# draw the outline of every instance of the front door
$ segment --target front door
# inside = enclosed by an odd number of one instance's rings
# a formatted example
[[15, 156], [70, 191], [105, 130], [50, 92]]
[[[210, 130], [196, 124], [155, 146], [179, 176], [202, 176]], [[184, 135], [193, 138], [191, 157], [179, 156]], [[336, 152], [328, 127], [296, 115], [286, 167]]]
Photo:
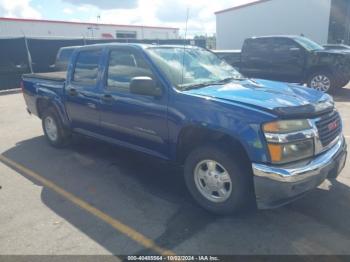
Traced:
[[268, 38], [263, 38], [259, 39], [249, 39], [245, 41], [242, 51], [241, 58], [241, 65], [240, 72], [244, 75], [251, 78], [271, 79], [271, 63], [270, 59], [271, 55], [270, 50], [271, 40]]
[[270, 50], [271, 54], [270, 59], [271, 64], [270, 73], [272, 80], [287, 82], [299, 83], [303, 80], [303, 75], [305, 59], [305, 53], [304, 49], [292, 40], [288, 38], [274, 38]]
[[[103, 135], [113, 139], [114, 142], [163, 158], [167, 158], [168, 152], [168, 137], [167, 114], [167, 90], [157, 81], [157, 77], [152, 71], [150, 66], [140, 51], [131, 47], [119, 47], [110, 50], [108, 55], [109, 59], [106, 62], [105, 82], [100, 106], [101, 110], [100, 120], [101, 128]], [[141, 76], [150, 77], [158, 82], [159, 88], [163, 89], [161, 97], [156, 97], [132, 94], [129, 89], [131, 78]]]

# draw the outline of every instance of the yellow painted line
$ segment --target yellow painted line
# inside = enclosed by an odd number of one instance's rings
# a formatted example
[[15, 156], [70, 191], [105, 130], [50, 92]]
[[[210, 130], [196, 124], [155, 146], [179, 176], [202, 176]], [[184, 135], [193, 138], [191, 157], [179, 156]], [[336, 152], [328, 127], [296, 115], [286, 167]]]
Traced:
[[98, 218], [102, 220], [111, 226], [119, 232], [125, 235], [136, 242], [144, 247], [154, 251], [158, 254], [163, 255], [176, 255], [172, 251], [164, 249], [160, 247], [153, 241], [129, 226], [103, 212], [65, 190], [49, 180], [41, 176], [29, 169], [15, 162], [8, 158], [3, 155], [0, 155], [0, 161], [22, 172], [26, 175], [31, 177], [38, 181], [43, 185], [48, 188], [49, 188], [70, 201], [84, 210], [92, 214]]

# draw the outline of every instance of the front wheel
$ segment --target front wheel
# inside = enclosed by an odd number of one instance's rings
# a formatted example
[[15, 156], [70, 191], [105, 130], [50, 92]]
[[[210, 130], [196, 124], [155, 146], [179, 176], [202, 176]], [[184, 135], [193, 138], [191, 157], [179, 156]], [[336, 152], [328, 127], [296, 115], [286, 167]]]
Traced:
[[218, 214], [228, 214], [236, 212], [247, 204], [251, 199], [253, 188], [251, 181], [251, 173], [245, 163], [229, 152], [221, 149], [215, 146], [203, 146], [192, 151], [186, 159], [184, 171], [185, 179], [187, 187], [195, 200], [204, 208], [209, 211]]
[[313, 73], [308, 79], [307, 85], [311, 88], [325, 93], [333, 91], [336, 87], [336, 82], [334, 77], [333, 74], [330, 73], [325, 71], [321, 71], [319, 72]]

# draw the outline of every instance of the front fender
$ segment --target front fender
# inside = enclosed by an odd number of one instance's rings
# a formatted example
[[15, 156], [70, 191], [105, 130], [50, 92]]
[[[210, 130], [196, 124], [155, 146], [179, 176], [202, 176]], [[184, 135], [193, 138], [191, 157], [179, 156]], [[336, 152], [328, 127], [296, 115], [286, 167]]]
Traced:
[[249, 124], [240, 121], [236, 119], [227, 119], [229, 124], [228, 126], [224, 128], [220, 126], [215, 125], [212, 123], [203, 123], [205, 122], [197, 123], [191, 123], [198, 126], [205, 127], [206, 129], [221, 133], [226, 135], [236, 141], [240, 143], [245, 150], [245, 152], [249, 158], [253, 162], [267, 162], [269, 158], [267, 154], [267, 150], [265, 140], [261, 130], [260, 124]]
[[269, 158], [267, 154], [266, 142], [261, 130], [261, 124], [272, 120], [276, 118], [270, 114], [256, 109], [245, 106], [239, 106], [228, 103], [224, 103], [216, 101], [204, 100], [197, 97], [191, 97], [191, 101], [178, 99], [174, 100], [174, 104], [170, 106], [168, 111], [169, 119], [169, 137], [172, 153], [172, 157], [176, 156], [176, 150], [178, 141], [182, 130], [189, 126], [195, 126], [223, 133], [237, 141], [243, 146], [251, 162], [267, 162]]

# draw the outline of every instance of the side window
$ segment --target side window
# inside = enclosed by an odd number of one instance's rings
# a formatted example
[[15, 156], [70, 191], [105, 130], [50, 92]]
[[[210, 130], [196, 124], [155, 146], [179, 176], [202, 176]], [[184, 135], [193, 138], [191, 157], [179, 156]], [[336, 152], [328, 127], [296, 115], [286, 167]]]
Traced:
[[101, 50], [90, 50], [88, 51], [83, 51], [78, 54], [78, 58], [77, 59], [73, 76], [73, 81], [80, 84], [87, 85], [96, 85], [97, 82], [98, 72], [99, 61], [101, 56]]
[[281, 54], [286, 55], [290, 52], [292, 48], [298, 48], [298, 46], [296, 43], [289, 39], [275, 39], [271, 47], [271, 51], [276, 54]]
[[132, 78], [136, 77], [145, 76], [150, 77], [154, 79], [153, 75], [145, 60], [137, 54], [129, 50], [111, 50], [109, 58], [109, 62], [107, 76], [107, 89], [112, 90], [124, 92], [129, 92], [129, 88], [130, 84]]
[[250, 40], [247, 40], [246, 46], [244, 51], [243, 54], [247, 54], [248, 56], [255, 57], [265, 57], [269, 55], [269, 51], [271, 47], [271, 40], [269, 39], [254, 39]]

